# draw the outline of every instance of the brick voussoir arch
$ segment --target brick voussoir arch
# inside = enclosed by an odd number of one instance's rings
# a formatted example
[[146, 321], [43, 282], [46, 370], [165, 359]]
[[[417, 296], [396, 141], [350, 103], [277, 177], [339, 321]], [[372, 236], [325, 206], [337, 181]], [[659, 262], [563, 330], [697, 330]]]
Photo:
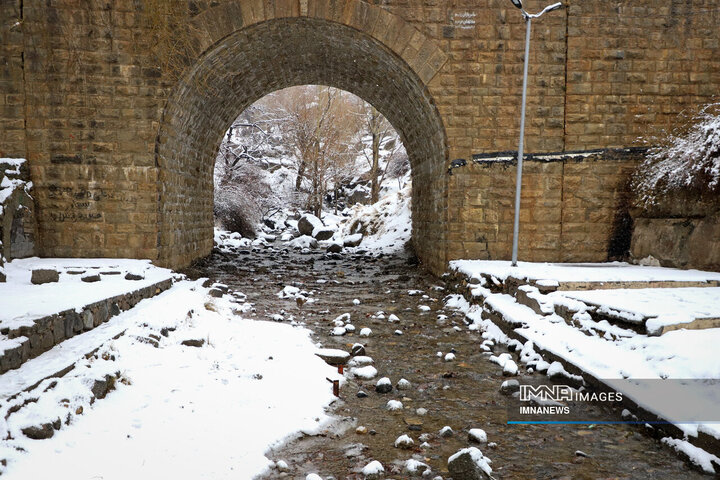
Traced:
[[216, 6], [206, 10], [193, 19], [191, 30], [198, 53], [205, 52], [224, 38], [243, 28], [269, 20], [304, 17], [320, 19], [342, 24], [367, 34], [384, 45], [401, 58], [418, 76], [427, 85], [447, 61], [447, 55], [434, 40], [426, 36], [403, 18], [381, 8], [359, 0], [234, 0]]

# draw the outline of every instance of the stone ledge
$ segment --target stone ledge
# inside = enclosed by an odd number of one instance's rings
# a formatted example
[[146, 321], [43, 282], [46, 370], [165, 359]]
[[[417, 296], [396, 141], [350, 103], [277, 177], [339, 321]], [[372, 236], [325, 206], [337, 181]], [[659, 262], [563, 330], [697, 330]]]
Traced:
[[73, 309], [65, 310], [55, 314], [34, 319], [32, 325], [0, 331], [0, 335], [5, 336], [12, 345], [0, 352], [0, 374], [19, 367], [28, 360], [38, 356], [59, 344], [64, 340], [86, 331], [90, 330], [106, 322], [114, 316], [133, 307], [144, 299], [150, 298], [170, 288], [173, 283], [173, 279], [165, 279], [142, 288], [85, 305], [79, 313]]

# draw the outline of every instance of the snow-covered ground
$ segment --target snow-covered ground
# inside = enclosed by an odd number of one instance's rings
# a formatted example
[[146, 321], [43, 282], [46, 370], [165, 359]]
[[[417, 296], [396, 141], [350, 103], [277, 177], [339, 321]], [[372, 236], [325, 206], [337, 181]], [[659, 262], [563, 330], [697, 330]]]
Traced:
[[[33, 378], [52, 355], [77, 366], [63, 378], [46, 380], [32, 390], [0, 402], [0, 418], [4, 418], [17, 403], [25, 405], [0, 424], [9, 433], [0, 444], [0, 457], [9, 460], [2, 477], [10, 479], [50, 478], [93, 478], [116, 479], [139, 478], [250, 478], [272, 466], [264, 453], [274, 444], [300, 432], [318, 432], [329, 419], [324, 409], [334, 399], [326, 377], [335, 378], [338, 373], [314, 354], [317, 349], [305, 328], [283, 324], [246, 320], [237, 314], [246, 308], [225, 298], [211, 298], [200, 282], [180, 281], [166, 292], [112, 318], [104, 327], [126, 332], [116, 340], [100, 338], [102, 344], [94, 356], [87, 359], [83, 355], [98, 346], [90, 331], [70, 340], [81, 344], [61, 355], [56, 348], [20, 367], [15, 376]], [[48, 440], [30, 440], [19, 432], [29, 426], [50, 423], [60, 418], [63, 427]], [[96, 379], [119, 372], [114, 391], [95, 403], [90, 390]], [[181, 345], [184, 340], [204, 340], [203, 347]]]

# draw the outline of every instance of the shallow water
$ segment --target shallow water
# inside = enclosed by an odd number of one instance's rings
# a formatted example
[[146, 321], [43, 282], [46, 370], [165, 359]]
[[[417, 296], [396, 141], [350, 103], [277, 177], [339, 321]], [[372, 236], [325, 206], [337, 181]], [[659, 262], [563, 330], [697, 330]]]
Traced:
[[[186, 272], [194, 277], [208, 276], [246, 294], [255, 307], [252, 317], [263, 321], [280, 312], [306, 324], [325, 347], [348, 350], [356, 341], [364, 344], [378, 371], [378, 378], [368, 381], [350, 379], [341, 389], [339, 398], [330, 409], [338, 421], [319, 436], [303, 436], [267, 453], [272, 460], [286, 460], [291, 470], [285, 474], [274, 470], [263, 478], [303, 478], [310, 472], [338, 479], [362, 479], [361, 468], [374, 459], [384, 464], [387, 478], [409, 478], [402, 470], [403, 461], [413, 457], [430, 465], [434, 474], [448, 478], [447, 458], [458, 450], [470, 446], [467, 430], [480, 427], [497, 446], [475, 445], [492, 460], [494, 479], [682, 479], [709, 478], [685, 465], [673, 452], [631, 425], [507, 425], [507, 408], [519, 402], [498, 392], [505, 379], [499, 366], [490, 362], [480, 348], [480, 333], [467, 330], [462, 313], [443, 308], [442, 298], [448, 293], [434, 288], [444, 284], [401, 256], [332, 255], [285, 251], [279, 246], [232, 254], [216, 253]], [[294, 300], [279, 299], [276, 293], [289, 284], [313, 293], [314, 302], [299, 306]], [[376, 379], [387, 375], [395, 385], [401, 377], [411, 381], [411, 389], [380, 395], [373, 390]], [[357, 332], [341, 337], [329, 336], [332, 319], [348, 311]], [[588, 404], [584, 415], [597, 421], [619, 420], [619, 412]], [[550, 383], [543, 374], [528, 374], [521, 365], [518, 379], [523, 383]], [[396, 437], [408, 433], [415, 442], [414, 449], [406, 450], [393, 447]], [[385, 408], [390, 399], [401, 400], [405, 409], [392, 413]], [[400, 323], [370, 317], [378, 311], [399, 316]], [[456, 360], [448, 363], [435, 355], [439, 351], [446, 353], [455, 350]], [[455, 433], [448, 438], [440, 437], [437, 432], [447, 424]], [[420, 448], [419, 435], [428, 432], [430, 448]], [[362, 327], [370, 327], [374, 333], [368, 339], [357, 336]], [[414, 289], [423, 291], [427, 298], [407, 294]], [[356, 426], [364, 426], [371, 433], [356, 434]], [[420, 312], [419, 304], [431, 306], [430, 312]], [[368, 393], [368, 398], [357, 398], [358, 389]], [[415, 412], [420, 406], [428, 411], [423, 417]], [[449, 316], [445, 322], [438, 322], [438, 313]], [[507, 350], [496, 346], [495, 355]], [[587, 457], [575, 454], [580, 449]], [[403, 335], [393, 334], [399, 328]]]

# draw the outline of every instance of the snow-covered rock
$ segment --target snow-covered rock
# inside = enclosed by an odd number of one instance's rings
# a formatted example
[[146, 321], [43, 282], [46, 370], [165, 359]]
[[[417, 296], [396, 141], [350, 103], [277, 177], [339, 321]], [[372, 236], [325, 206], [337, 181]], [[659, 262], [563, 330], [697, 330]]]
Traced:
[[441, 437], [445, 437], [446, 438], [451, 436], [455, 433], [454, 432], [450, 426], [444, 426], [444, 427], [440, 429], [439, 434]]
[[468, 435], [468, 439], [470, 442], [481, 443], [487, 443], [487, 436], [486, 432], [482, 429], [478, 428], [474, 428], [469, 430]]
[[451, 352], [449, 353], [448, 353], [444, 356], [444, 360], [449, 362], [450, 361], [454, 361], [456, 358], [455, 354]]
[[480, 450], [475, 447], [471, 447], [460, 450], [448, 459], [448, 469], [452, 477], [459, 480], [485, 480], [491, 478], [492, 470], [490, 466], [491, 460], [484, 456]]
[[343, 246], [348, 247], [355, 247], [359, 246], [363, 238], [363, 236], [361, 233], [360, 233], [349, 235], [343, 238]]
[[370, 365], [374, 362], [372, 358], [368, 356], [355, 356], [349, 361], [348, 365], [351, 367], [359, 367], [361, 366]]
[[300, 234], [305, 236], [309, 236], [314, 237], [313, 233], [315, 229], [324, 228], [324, 225], [320, 219], [314, 215], [306, 213], [298, 220], [297, 224], [297, 228]]
[[336, 349], [320, 349], [315, 353], [318, 357], [322, 358], [325, 362], [331, 365], [338, 365], [345, 364], [350, 358], [350, 354], [342, 350]]
[[403, 408], [403, 403], [397, 400], [389, 400], [387, 403], [386, 408], [391, 411], [402, 410]]
[[362, 473], [366, 478], [368, 480], [375, 480], [380, 478], [384, 474], [385, 470], [381, 463], [375, 459], [368, 464], [362, 469]]
[[359, 335], [362, 337], [368, 337], [372, 334], [372, 330], [369, 328], [365, 327], [360, 330]]
[[357, 378], [368, 380], [373, 379], [378, 373], [376, 368], [371, 365], [365, 365], [367, 366], [352, 368], [350, 373]]
[[403, 448], [407, 449], [411, 448], [414, 444], [414, 440], [406, 434], [404, 434], [400, 436], [395, 440], [394, 445], [397, 448]]
[[398, 316], [394, 314], [390, 314], [387, 319], [388, 321], [388, 322], [392, 323], [399, 322], [399, 320], [400, 320]]
[[408, 459], [405, 463], [403, 470], [403, 472], [411, 474], [423, 474], [430, 469], [429, 465], [414, 459]]
[[335, 327], [334, 327], [330, 333], [331, 336], [341, 336], [346, 335], [347, 331], [345, 327], [337, 326]]
[[411, 388], [411, 382], [403, 378], [402, 377], [397, 383], [396, 388], [399, 390], [407, 390]]
[[388, 393], [392, 391], [393, 387], [391, 382], [389, 378], [387, 377], [383, 377], [377, 381], [375, 390], [379, 393]]

